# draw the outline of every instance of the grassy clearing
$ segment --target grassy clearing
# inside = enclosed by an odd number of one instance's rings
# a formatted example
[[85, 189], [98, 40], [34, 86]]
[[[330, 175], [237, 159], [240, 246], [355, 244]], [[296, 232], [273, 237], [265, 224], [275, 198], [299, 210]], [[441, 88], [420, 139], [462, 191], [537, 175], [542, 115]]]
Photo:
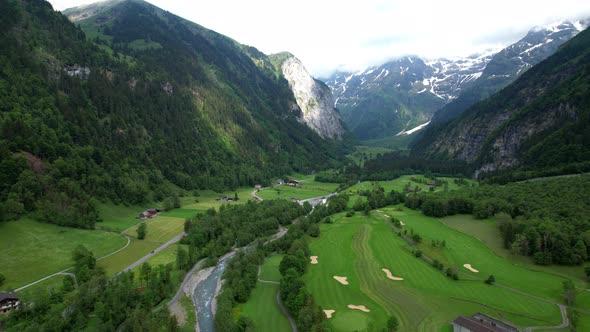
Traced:
[[258, 192], [257, 195], [264, 199], [270, 200], [273, 199], [292, 199], [290, 198], [306, 199], [329, 194], [335, 191], [339, 184], [317, 182], [312, 180], [302, 180], [302, 187], [300, 188], [285, 185], [281, 185], [263, 189]]
[[283, 331], [287, 332], [292, 330], [291, 329], [289, 322], [280, 309], [276, 301], [276, 296], [279, 286], [274, 284], [269, 284], [258, 282], [247, 303], [243, 304], [239, 309], [244, 316], [248, 317], [254, 321], [256, 331], [265, 332], [279, 332]]
[[504, 248], [502, 239], [498, 228], [494, 219], [478, 220], [470, 215], [458, 215], [447, 217], [440, 219], [446, 225], [454, 229], [472, 236], [482, 242], [499, 256], [509, 259], [513, 264], [524, 267], [531, 270], [544, 272], [580, 280], [585, 280], [584, 266], [545, 266], [535, 265], [529, 257], [511, 254], [510, 250]]
[[[174, 244], [155, 254], [146, 261], [153, 267], [160, 265], [166, 265], [171, 263], [174, 264], [176, 263], [177, 252], [178, 248], [183, 248], [184, 250], [188, 250], [188, 245]], [[140, 266], [139, 266], [134, 269], [134, 273], [139, 274]]]
[[152, 207], [157, 208], [157, 205], [151, 206], [146, 205], [144, 206], [139, 205], [129, 206], [100, 203], [98, 206], [100, 216], [102, 220], [95, 225], [98, 227], [120, 232], [140, 222], [136, 217], [145, 210]]
[[279, 265], [284, 255], [280, 254], [276, 254], [266, 258], [263, 265], [261, 267], [261, 272], [259, 278], [263, 280], [274, 281], [279, 282], [281, 277], [279, 270]]
[[35, 301], [35, 299], [40, 298], [47, 295], [47, 290], [52, 289], [58, 290], [61, 289], [65, 275], [60, 274], [29, 287], [17, 292], [23, 301]]
[[180, 209], [176, 209], [160, 213], [160, 215], [166, 217], [170, 217], [186, 219], [194, 218], [197, 214], [204, 213], [207, 211], [205, 210], [189, 209], [181, 208]]
[[6, 276], [6, 281], [2, 289], [14, 289], [72, 266], [71, 255], [72, 250], [78, 245], [83, 244], [94, 253], [95, 257], [101, 257], [123, 247], [127, 241], [124, 237], [114, 233], [95, 230], [85, 230], [62, 227], [38, 222], [27, 219], [22, 219], [17, 221], [0, 223], [0, 272]]
[[[426, 179], [421, 175], [405, 175], [389, 181], [377, 181], [381, 187], [383, 187], [386, 193], [392, 190], [400, 192], [404, 192], [404, 187], [409, 183], [412, 190], [416, 190], [423, 191], [429, 191], [430, 187], [425, 184], [412, 181], [411, 178]], [[362, 182], [350, 187], [345, 191], [351, 192], [355, 192], [358, 190], [371, 190], [373, 187], [373, 182], [369, 181], [364, 181]], [[454, 182], [454, 178], [443, 177], [439, 177], [439, 179], [444, 180], [448, 182], [448, 190], [455, 190], [461, 188], [456, 184]], [[477, 183], [471, 180], [467, 180], [470, 185], [474, 185]], [[443, 187], [436, 187], [435, 191], [443, 190]], [[428, 183], [431, 180], [427, 180]]]
[[[466, 277], [459, 281], [451, 280], [425, 262], [413, 256], [408, 245], [392, 231], [389, 225], [376, 216], [364, 217], [359, 214], [348, 219], [341, 214], [334, 217], [335, 223], [321, 225], [321, 237], [311, 242], [312, 254], [318, 255], [319, 264], [310, 266], [303, 280], [323, 308], [337, 310], [331, 321], [336, 331], [377, 330], [383, 328], [389, 315], [398, 316], [401, 331], [430, 331], [439, 330], [459, 315], [466, 315], [482, 312], [494, 317], [505, 318], [521, 326], [558, 324], [560, 320], [559, 310], [556, 306]], [[348, 309], [347, 304], [363, 304], [372, 311], [365, 313]], [[394, 276], [403, 277], [404, 281], [393, 281], [386, 278], [381, 268], [388, 268]], [[341, 285], [332, 278], [336, 275], [348, 277], [349, 285]], [[482, 260], [500, 259], [488, 249]], [[556, 277], [548, 275], [550, 289]], [[455, 247], [457, 240], [450, 239], [446, 242]], [[523, 270], [525, 274], [537, 276], [534, 272]], [[411, 221], [411, 216], [402, 218]], [[469, 239], [461, 239], [467, 243]]]
[[[159, 215], [151, 219], [144, 221], [147, 225], [147, 234], [145, 240], [151, 242], [164, 243], [170, 240], [182, 232], [183, 232], [185, 219], [163, 216]], [[137, 231], [139, 224], [129, 229], [124, 233], [135, 238], [137, 235]]]
[[[249, 299], [245, 304], [239, 306], [235, 310], [254, 321], [256, 331], [271, 332], [292, 331], [288, 320], [283, 314], [276, 301], [276, 296], [280, 285], [258, 282]], [[280, 261], [284, 255], [276, 255], [269, 256], [261, 267], [260, 279], [272, 281], [280, 281], [280, 274], [278, 268]]]
[[104, 268], [107, 275], [111, 276], [121, 271], [159, 246], [159, 245], [153, 243], [135, 239], [131, 237], [131, 241], [128, 247], [121, 251], [98, 262], [97, 266]]
[[[546, 298], [558, 301], [562, 301], [562, 283], [567, 278], [540, 272], [532, 271], [512, 264], [509, 260], [497, 255], [489, 248], [476, 238], [448, 227], [437, 219], [425, 216], [421, 212], [403, 208], [401, 212], [391, 208], [387, 209], [380, 209], [386, 214], [396, 216], [406, 223], [406, 228], [415, 230], [423, 239], [421, 249], [425, 252], [434, 252], [434, 257], [438, 254], [440, 260], [455, 267], [460, 271], [470, 273], [463, 265], [467, 263], [472, 264], [474, 268], [481, 272], [472, 275], [485, 278], [491, 274], [495, 276], [497, 282]], [[442, 240], [446, 240], [446, 247], [433, 250], [431, 244], [432, 240]]]
[[355, 151], [347, 156], [346, 157], [352, 160], [356, 164], [363, 165], [364, 161], [376, 158], [378, 154], [383, 154], [394, 151], [393, 150], [385, 147], [369, 146], [360, 145], [355, 147]]

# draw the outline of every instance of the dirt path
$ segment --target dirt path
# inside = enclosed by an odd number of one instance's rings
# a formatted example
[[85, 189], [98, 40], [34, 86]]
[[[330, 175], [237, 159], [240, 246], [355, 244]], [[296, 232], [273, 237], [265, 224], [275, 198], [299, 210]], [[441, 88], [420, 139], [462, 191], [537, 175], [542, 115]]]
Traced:
[[564, 329], [568, 327], [569, 325], [569, 319], [567, 315], [567, 307], [564, 305], [557, 305], [559, 306], [562, 317], [562, 322], [560, 325], [552, 326], [537, 326], [524, 328], [523, 332], [529, 332], [537, 330], [547, 330], [560, 329]]
[[[70, 273], [66, 272], [74, 268], [70, 267], [63, 270], [47, 276], [21, 287], [14, 290], [16, 292], [23, 290], [29, 287], [46, 280], [58, 275], [67, 274], [72, 275], [74, 274]], [[97, 261], [99, 261], [106, 258], [111, 256], [127, 248], [130, 244], [130, 238], [127, 236], [121, 233], [122, 236], [126, 238], [127, 242], [122, 248], [120, 248], [113, 252], [103, 256], [97, 259]]]
[[277, 303], [279, 306], [284, 315], [287, 317], [291, 325], [292, 331], [294, 332], [298, 332], [298, 329], [295, 322], [293, 318], [284, 306], [281, 300], [280, 294], [280, 290], [277, 291], [276, 299]]

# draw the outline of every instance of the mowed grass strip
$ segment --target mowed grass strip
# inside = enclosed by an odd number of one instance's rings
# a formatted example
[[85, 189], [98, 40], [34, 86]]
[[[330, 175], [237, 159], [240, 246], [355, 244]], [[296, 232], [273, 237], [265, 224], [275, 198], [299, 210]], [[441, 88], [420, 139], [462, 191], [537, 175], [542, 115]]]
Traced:
[[[317, 303], [324, 309], [336, 311], [329, 320], [336, 331], [348, 331], [379, 330], [384, 327], [387, 319], [387, 313], [381, 306], [361, 291], [361, 284], [355, 268], [355, 262], [356, 256], [352, 246], [353, 238], [361, 225], [358, 221], [361, 218], [356, 216], [352, 218], [341, 219], [337, 217], [339, 221], [334, 224], [321, 224], [321, 237], [311, 242], [310, 247], [312, 255], [318, 256], [318, 265], [309, 265], [307, 273], [303, 277], [304, 282], [313, 295]], [[348, 304], [364, 305], [371, 311], [367, 313], [347, 308]], [[333, 276], [347, 277], [348, 285], [343, 285], [334, 279]]]
[[[276, 301], [276, 296], [279, 289], [279, 285], [275, 284], [264, 283], [259, 281], [256, 286], [247, 302], [237, 308], [237, 311], [254, 321], [256, 331], [269, 332], [291, 331], [291, 327], [287, 318], [280, 309]], [[261, 267], [261, 271], [259, 279], [270, 281], [280, 281], [279, 263], [284, 255], [280, 254], [276, 254], [267, 257]]]
[[284, 199], [288, 200], [292, 198], [305, 199], [327, 195], [335, 191], [339, 184], [327, 183], [322, 183], [309, 180], [307, 181], [302, 181], [302, 188], [294, 187], [287, 185], [280, 185], [263, 189], [257, 192], [257, 195], [262, 198], [267, 200], [276, 199]]
[[243, 315], [253, 320], [256, 331], [265, 332], [287, 332], [292, 330], [288, 320], [283, 314], [276, 301], [276, 295], [279, 289], [279, 285], [257, 282], [256, 286], [252, 292], [249, 300], [238, 309], [241, 313]]
[[[437, 248], [438, 252], [443, 255], [445, 260], [459, 271], [471, 274], [480, 278], [486, 278], [490, 275], [494, 275], [497, 282], [526, 292], [558, 302], [562, 301], [563, 282], [566, 278], [546, 273], [529, 270], [513, 264], [508, 260], [497, 255], [481, 241], [469, 235], [448, 227], [437, 219], [426, 216], [419, 211], [411, 210], [404, 207], [401, 212], [393, 208], [381, 209], [387, 215], [395, 216], [404, 222], [408, 231], [412, 229], [422, 237], [421, 247], [426, 251], [431, 250], [431, 240], [445, 240], [446, 244], [445, 248]], [[464, 268], [463, 264], [470, 264], [480, 273], [473, 273]]]
[[107, 276], [111, 276], [123, 270], [136, 261], [148, 254], [159, 246], [159, 245], [149, 242], [132, 238], [128, 247], [117, 253], [102, 260], [98, 261], [97, 265], [105, 269]]
[[284, 255], [280, 254], [275, 254], [266, 258], [263, 265], [261, 267], [261, 272], [259, 276], [259, 279], [270, 281], [274, 281], [279, 282], [281, 277], [279, 270], [280, 261], [281, 261]]
[[[145, 239], [145, 241], [160, 243], [164, 243], [170, 240], [182, 232], [183, 232], [185, 219], [181, 218], [169, 217], [159, 215], [151, 219], [146, 220], [147, 228], [147, 233]], [[137, 230], [139, 224], [125, 231], [125, 234], [133, 237], [137, 237]]]
[[86, 230], [62, 227], [50, 224], [42, 223], [27, 219], [22, 219], [16, 221], [0, 223], [0, 272], [6, 276], [6, 281], [2, 288], [6, 290], [15, 289], [49, 275], [73, 266], [71, 258], [72, 252], [75, 247], [82, 244], [92, 251], [97, 258], [111, 253], [124, 246], [128, 241], [119, 234], [97, 230]]
[[197, 214], [201, 214], [206, 212], [206, 210], [202, 209], [192, 209], [178, 208], [180, 209], [176, 209], [160, 213], [160, 216], [179, 218], [186, 219], [194, 218]]

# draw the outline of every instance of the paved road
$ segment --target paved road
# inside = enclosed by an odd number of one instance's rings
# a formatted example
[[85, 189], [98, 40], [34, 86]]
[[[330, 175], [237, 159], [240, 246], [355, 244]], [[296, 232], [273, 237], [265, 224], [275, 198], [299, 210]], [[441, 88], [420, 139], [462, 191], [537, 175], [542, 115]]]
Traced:
[[163, 250], [169, 246], [175, 243], [180, 241], [185, 235], [184, 231], [172, 239], [162, 245], [146, 255], [130, 265], [126, 268], [119, 272], [117, 275], [122, 273], [125, 272], [129, 271], [142, 264], [154, 255]]

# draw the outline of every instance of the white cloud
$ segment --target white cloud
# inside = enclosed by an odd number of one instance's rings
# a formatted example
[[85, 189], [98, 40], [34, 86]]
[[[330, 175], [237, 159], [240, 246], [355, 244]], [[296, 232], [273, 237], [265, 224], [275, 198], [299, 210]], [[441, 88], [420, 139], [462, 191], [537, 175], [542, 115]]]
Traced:
[[[324, 75], [338, 68], [352, 70], [380, 63], [389, 58], [409, 54], [414, 54], [426, 57], [443, 57], [464, 56], [487, 48], [505, 46], [521, 38], [532, 27], [565, 18], [590, 17], [590, 2], [575, 0], [548, 1], [544, 0], [501, 0], [481, 2], [470, 0], [441, 1], [437, 0], [373, 0], [353, 1], [331, 0], [307, 0], [291, 1], [251, 0], [247, 1], [227, 0], [190, 1], [182, 0], [149, 0], [150, 3], [230, 37], [242, 43], [254, 46], [266, 53], [289, 51], [299, 57], [310, 71], [319, 76]], [[82, 0], [50, 0], [56, 9], [62, 9], [94, 1]]]

